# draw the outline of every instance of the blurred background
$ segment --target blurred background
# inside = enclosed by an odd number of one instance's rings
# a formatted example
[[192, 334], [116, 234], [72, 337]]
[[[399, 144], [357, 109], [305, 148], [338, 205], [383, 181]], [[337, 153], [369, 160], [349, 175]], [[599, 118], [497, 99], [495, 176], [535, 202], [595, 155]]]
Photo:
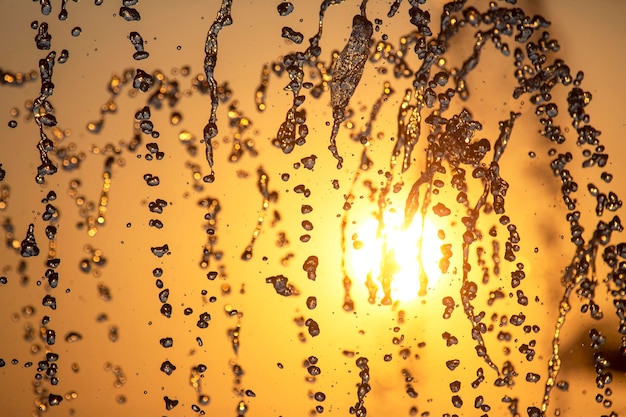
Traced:
[[[0, 19], [0, 71], [0, 165], [6, 173], [0, 184], [0, 221], [3, 225], [0, 258], [0, 414], [4, 416], [45, 415], [241, 415], [286, 416], [313, 414], [350, 415], [362, 406], [358, 384], [370, 383], [363, 403], [370, 415], [526, 415], [528, 407], [541, 407], [563, 287], [560, 280], [575, 253], [559, 183], [549, 167], [555, 153], [573, 152], [572, 174], [580, 188], [576, 196], [587, 240], [595, 229], [595, 200], [586, 189], [589, 182], [620, 196], [625, 185], [620, 140], [626, 131], [618, 101], [626, 92], [622, 81], [625, 2], [608, 0], [590, 5], [582, 0], [517, 1], [527, 14], [545, 16], [561, 49], [548, 57], [564, 59], [573, 74], [584, 70], [583, 88], [594, 96], [586, 109], [610, 157], [606, 169], [581, 170], [582, 156], [565, 111], [568, 89], [558, 85], [552, 93], [567, 140], [562, 146], [546, 141], [528, 98], [512, 99], [515, 84], [513, 56], [505, 57], [489, 41], [476, 68], [468, 75], [469, 100], [453, 99], [448, 117], [466, 107], [483, 126], [476, 136], [494, 142], [511, 111], [521, 112], [500, 165], [500, 174], [510, 184], [505, 210], [522, 237], [516, 263], [502, 260], [508, 233], [495, 214], [481, 214], [478, 224], [484, 238], [472, 245], [472, 280], [479, 283], [474, 313], [485, 312], [485, 347], [501, 373], [514, 368], [505, 387], [493, 387], [499, 375], [476, 354], [471, 325], [461, 303], [463, 208], [455, 204], [449, 174], [435, 199], [453, 209], [445, 218], [429, 211], [422, 228], [400, 231], [401, 216], [409, 190], [425, 167], [426, 131], [414, 149], [412, 167], [404, 173], [389, 165], [398, 129], [398, 110], [414, 77], [395, 78], [390, 60], [368, 60], [337, 139], [344, 166], [340, 170], [328, 149], [333, 120], [327, 81], [333, 52], [344, 49], [361, 2], [349, 1], [327, 7], [320, 44], [323, 67], [304, 66], [304, 80], [321, 89], [302, 89], [309, 133], [305, 144], [287, 155], [272, 143], [292, 103], [288, 74], [279, 65], [286, 54], [305, 50], [318, 29], [320, 5], [312, 1], [272, 2], [233, 2], [232, 25], [221, 28], [214, 76], [219, 86], [218, 134], [214, 139], [214, 183], [201, 180], [212, 172], [204, 156], [203, 129], [212, 111], [203, 67], [207, 34], [220, 8], [220, 2], [107, 2], [51, 2], [51, 14], [41, 14], [46, 2], [5, 2]], [[626, 385], [626, 359], [620, 355], [619, 319], [604, 283], [607, 270], [598, 256], [596, 302], [605, 312], [601, 321], [579, 312], [582, 303], [574, 293], [559, 347], [563, 364], [546, 415], [584, 416], [626, 412], [626, 401], [618, 395]], [[58, 125], [42, 128], [55, 144], [50, 156], [59, 172], [37, 183], [39, 129], [31, 109], [41, 90], [40, 61], [56, 50], [50, 100]], [[386, 17], [391, 4], [370, 0], [366, 10], [382, 55], [413, 30], [405, 2], [393, 18]], [[386, 244], [395, 252], [391, 304], [385, 306], [381, 290], [370, 303], [366, 278], [383, 263], [375, 216], [384, 202]], [[473, 50], [475, 29], [466, 26], [453, 38], [440, 69], [459, 68]], [[596, 377], [596, 352], [602, 352], [613, 380], [600, 389]], [[40, 254], [28, 258], [19, 254], [30, 223]], [[520, 262], [526, 275], [521, 288], [529, 301], [525, 306], [509, 278]], [[132, 85], [138, 68], [155, 78], [145, 93]], [[131, 32], [138, 32], [149, 57], [135, 60]], [[429, 1], [433, 32], [437, 33], [443, 2]], [[269, 70], [263, 112], [255, 101], [265, 68]], [[451, 267], [444, 273], [439, 267], [443, 244], [451, 244]], [[285, 26], [304, 35], [300, 45], [280, 36]], [[419, 268], [429, 275], [428, 293], [418, 296]], [[474, 200], [481, 194], [480, 182], [468, 175], [469, 193]], [[352, 310], [346, 308], [344, 269], [351, 281]], [[410, 46], [404, 57], [413, 72], [420, 65]], [[449, 319], [444, 319], [445, 297], [452, 297], [455, 308]], [[371, 168], [361, 170], [364, 134]], [[149, 104], [151, 127], [135, 114]], [[604, 170], [615, 175], [609, 186], [599, 179]], [[509, 324], [513, 315], [525, 315], [523, 326]], [[46, 43], [44, 21], [51, 36], [49, 50], [36, 48]], [[56, 299], [55, 309], [41, 303], [47, 295]], [[55, 239], [45, 237], [48, 225], [58, 229]], [[360, 356], [368, 359], [366, 372], [356, 364]], [[467, 2], [483, 12], [489, 2]], [[414, 259], [421, 235], [421, 265]], [[61, 260], [55, 269], [45, 264], [48, 258]], [[140, 12], [137, 20], [120, 6]], [[59, 19], [62, 5], [67, 9], [67, 19]], [[252, 258], [241, 259], [251, 244]]]

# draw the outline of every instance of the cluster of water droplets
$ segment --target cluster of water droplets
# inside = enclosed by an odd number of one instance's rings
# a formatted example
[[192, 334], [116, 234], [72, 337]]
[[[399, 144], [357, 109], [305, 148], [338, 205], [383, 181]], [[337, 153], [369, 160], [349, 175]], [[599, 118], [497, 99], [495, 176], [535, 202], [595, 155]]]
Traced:
[[[309, 98], [329, 101], [332, 121], [329, 149], [340, 170], [347, 158], [353, 165], [350, 181], [337, 174], [348, 185], [341, 214], [341, 271], [330, 278], [333, 288], [343, 288], [342, 311], [357, 312], [360, 301], [353, 298], [353, 275], [347, 262], [348, 233], [360, 186], [369, 189], [379, 239], [385, 229], [385, 212], [400, 211], [406, 228], [431, 216], [446, 220], [459, 213], [460, 239], [452, 242], [441, 228], [440, 273], [448, 274], [455, 253], [460, 253], [460, 286], [442, 299], [443, 320], [451, 320], [458, 310], [464, 314], [471, 343], [444, 329], [440, 334], [446, 349], [468, 342], [493, 375], [489, 377], [481, 365], [472, 370], [476, 378], [468, 384], [450, 375], [450, 406], [455, 409], [473, 408], [489, 414], [496, 396], [479, 393], [485, 380], [505, 389], [515, 386], [519, 376], [512, 357], [500, 362], [491, 355], [490, 335], [496, 334], [508, 357], [512, 343], [526, 362], [534, 361], [539, 324], [527, 322], [526, 311], [542, 302], [524, 293], [525, 265], [516, 259], [521, 249], [520, 231], [504, 209], [509, 185], [500, 170], [520, 112], [514, 111], [498, 123], [499, 134], [494, 138], [475, 138], [485, 127], [467, 108], [452, 112], [456, 102], [469, 99], [474, 90], [469, 81], [489, 43], [510, 61], [518, 86], [510, 93], [515, 100], [529, 100], [543, 135], [550, 143], [550, 167], [559, 184], [575, 251], [560, 280], [563, 285], [542, 398], [524, 409], [529, 417], [545, 415], [554, 386], [566, 391], [568, 383], [557, 379], [562, 366], [560, 343], [574, 295], [584, 301], [580, 310], [598, 321], [604, 317], [595, 295], [598, 284], [605, 282], [618, 317], [622, 356], [626, 354], [626, 260], [626, 244], [613, 242], [613, 233], [624, 230], [616, 213], [623, 204], [615, 192], [595, 184], [609, 184], [613, 177], [606, 169], [608, 156], [586, 111], [592, 95], [581, 88], [582, 71], [574, 77], [562, 59], [549, 60], [560, 48], [545, 30], [547, 20], [491, 1], [482, 12], [460, 0], [443, 5], [439, 31], [433, 35], [430, 13], [421, 1], [409, 1], [408, 16], [414, 30], [393, 45], [385, 34], [377, 39], [383, 19], [367, 19], [367, 0], [362, 0], [345, 45], [324, 63], [321, 43], [325, 13], [343, 0], [323, 0], [319, 8], [318, 28], [304, 51], [285, 54], [282, 60], [264, 65], [254, 99], [260, 118], [267, 109], [267, 95], [271, 77], [289, 77], [285, 89], [294, 95], [285, 117], [271, 142], [287, 156], [305, 143], [309, 132], [305, 103]], [[99, 109], [100, 119], [86, 123], [86, 131], [96, 135], [105, 129], [105, 119], [116, 114], [121, 91], [129, 88], [131, 98], [142, 101], [132, 118], [133, 130], [128, 141], [90, 148], [91, 156], [104, 156], [98, 200], [91, 201], [80, 192], [81, 180], [71, 179], [66, 193], [78, 209], [77, 228], [93, 238], [106, 226], [114, 177], [132, 155], [150, 165], [137, 184], [158, 190], [168, 173], [159, 167], [169, 154], [171, 145], [160, 140], [152, 114], [170, 109], [170, 126], [178, 126], [185, 116], [176, 109], [180, 99], [196, 95], [210, 99], [209, 116], [202, 134], [206, 163], [187, 161], [193, 192], [214, 194], [196, 200], [203, 212], [206, 242], [197, 257], [212, 290], [203, 289], [198, 306], [179, 308], [171, 299], [183, 300], [185, 289], [174, 280], [176, 255], [164, 212], [175, 209], [165, 194], [146, 202], [147, 227], [164, 237], [143, 247], [155, 257], [147, 271], [155, 280], [158, 317], [173, 321], [192, 315], [194, 340], [199, 349], [205, 345], [216, 312], [218, 299], [232, 296], [226, 267], [232, 262], [251, 261], [272, 209], [285, 194], [270, 187], [270, 179], [280, 176], [269, 157], [255, 170], [261, 202], [249, 240], [241, 239], [242, 255], [226, 254], [218, 245], [228, 226], [221, 223], [224, 198], [209, 188], [218, 183], [213, 167], [260, 156], [255, 141], [266, 139], [252, 131], [252, 119], [245, 116], [228, 85], [217, 81], [219, 31], [232, 23], [233, 0], [224, 0], [206, 35], [204, 73], [190, 78], [190, 67], [182, 67], [172, 78], [160, 71], [131, 68], [112, 76], [107, 86], [109, 98]], [[57, 271], [57, 223], [60, 217], [53, 178], [59, 167], [67, 173], [80, 169], [87, 156], [73, 144], [61, 146], [70, 133], [59, 128], [50, 99], [54, 92], [53, 71], [55, 63], [67, 63], [70, 53], [64, 49], [58, 56], [54, 50], [39, 60], [39, 74], [0, 70], [1, 88], [21, 86], [39, 78], [41, 91], [26, 107], [38, 129], [37, 147], [40, 160], [35, 181], [47, 189], [40, 215], [48, 242], [43, 278], [36, 283], [49, 291], [39, 304], [53, 311], [64, 306], [57, 299], [63, 279]], [[39, 332], [46, 349], [32, 347], [33, 353], [45, 356], [38, 362], [34, 380], [37, 413], [76, 397], [77, 393], [57, 394], [58, 369], [65, 356], [54, 352], [57, 331], [50, 325], [55, 316], [43, 315]], [[240, 358], [245, 324], [243, 312], [227, 302], [222, 309], [229, 324], [225, 335], [235, 357], [227, 361], [233, 377], [234, 413], [243, 417], [257, 394], [247, 387]], [[316, 282], [325, 254], [306, 252], [299, 276], [277, 273], [264, 278], [280, 297], [306, 296], [305, 308], [313, 315], [319, 300], [305, 289]], [[392, 77], [366, 107], [370, 115], [359, 123], [352, 100], [369, 65], [392, 69]], [[596, 401], [612, 409], [610, 363], [601, 350], [606, 338], [595, 328], [589, 332], [595, 365]], [[566, 142], [566, 131], [556, 123], [565, 108], [586, 168], [600, 168], [599, 180], [580, 187], [569, 167], [575, 159], [571, 152], [556, 150]], [[397, 306], [391, 294], [395, 261], [391, 250], [384, 249], [381, 277], [367, 276], [368, 303]], [[26, 259], [41, 256], [34, 223], [28, 223], [24, 239], [18, 240], [9, 216], [2, 216], [7, 248], [23, 259], [18, 272], [26, 270]], [[301, 245], [316, 238], [308, 185], [301, 182], [290, 189], [297, 196], [299, 209], [288, 214], [299, 219]], [[393, 135], [373, 135], [382, 108], [389, 105], [395, 80], [410, 80], [411, 86], [402, 93]], [[367, 416], [366, 397], [372, 396], [370, 359], [359, 354], [355, 404], [347, 411], [361, 417]], [[210, 400], [201, 383], [209, 370], [202, 362], [191, 367], [189, 380], [197, 399], [189, 408], [202, 415]], [[597, 217], [612, 213], [608, 221], [600, 219], [591, 234], [585, 235], [577, 198], [585, 189], [594, 200]], [[474, 40], [470, 53], [458, 67], [447, 65], [448, 50], [458, 35], [473, 30]], [[98, 277], [107, 262], [102, 250], [87, 245], [77, 270]], [[160, 335], [163, 361], [155, 366], [169, 379], [180, 368], [169, 354], [177, 342], [171, 335]], [[487, 308], [481, 311], [476, 300], [501, 273], [501, 258], [512, 265], [509, 282], [488, 292]], [[349, 137], [363, 149], [360, 157], [343, 157], [338, 142], [341, 125], [350, 130]], [[32, 22], [37, 50], [46, 51], [52, 48], [52, 36], [47, 22]], [[317, 341], [324, 338], [323, 320], [301, 316], [294, 321]], [[317, 169], [322, 155], [308, 154], [292, 165], [294, 176]], [[141, 20], [136, 0], [123, 0], [118, 15], [131, 25]], [[371, 161], [372, 147], [391, 138], [394, 144], [384, 166]], [[134, 49], [133, 60], [144, 62], [150, 56], [138, 31], [126, 35]], [[305, 359], [306, 381], [315, 385], [322, 372], [318, 357], [312, 354]], [[402, 380], [409, 399], [415, 400], [422, 389], [409, 369], [402, 368]], [[231, 150], [225, 162], [213, 157], [219, 132], [228, 131]], [[424, 236], [416, 236], [421, 297], [426, 295], [429, 280], [421, 258]], [[177, 137], [191, 158], [197, 157], [197, 140], [191, 131], [181, 130]], [[501, 399], [513, 416], [520, 415], [521, 399], [504, 390]], [[514, 299], [518, 305], [504, 314], [486, 313], [506, 297]], [[285, 25], [278, 35], [299, 46], [305, 35]], [[316, 403], [312, 414], [324, 413], [327, 394], [317, 389], [309, 395]], [[107, 362], [104, 368], [115, 375], [114, 387], [121, 387], [128, 379], [120, 367]], [[558, 106], [552, 96], [555, 87], [569, 87], [566, 105]], [[179, 406], [178, 391], [162, 396], [166, 412]], [[100, 299], [110, 302], [112, 289], [101, 281], [96, 285]], [[281, 2], [275, 9], [281, 17], [289, 16], [295, 8], [291, 2]], [[541, 382], [544, 368], [521, 376], [530, 384]], [[228, 104], [228, 119], [218, 127], [218, 105]], [[9, 189], [1, 183], [0, 212], [8, 206]], [[106, 335], [115, 344], [120, 336], [118, 325], [111, 324]], [[453, 357], [445, 362], [449, 372], [457, 372], [462, 360]], [[63, 340], [77, 344], [84, 336], [72, 329]], [[386, 16], [395, 19], [402, 2], [395, 0]], [[35, 344], [37, 329], [28, 326], [25, 339]], [[287, 231], [280, 234], [276, 247], [289, 246]], [[40, 1], [43, 16], [52, 13], [50, 1]], [[393, 194], [405, 196], [403, 208], [394, 207]], [[610, 269], [606, 277], [597, 274], [600, 259]], [[400, 332], [405, 319], [401, 309], [393, 334]], [[35, 314], [35, 307], [27, 306], [21, 315], [28, 320]], [[515, 338], [506, 326], [522, 329], [523, 337]], [[403, 345], [404, 334], [392, 338], [391, 345]], [[399, 350], [401, 361], [411, 357], [409, 348]], [[65, 0], [57, 18], [68, 19]], [[190, 82], [185, 95], [178, 74]], [[0, 167], [0, 183], [12, 175]], [[294, 254], [290, 252], [281, 261], [286, 268]], [[82, 28], [74, 26], [70, 35], [79, 37]], [[287, 184], [291, 174], [282, 171], [280, 178]], [[16, 110], [8, 127], [17, 128]], [[275, 209], [271, 226], [282, 219]], [[302, 330], [297, 337], [302, 342], [309, 340]], [[418, 415], [417, 406], [410, 406], [409, 415]], [[341, 190], [338, 179], [328, 189]], [[422, 148], [421, 166], [414, 154]], [[453, 200], [438, 197], [448, 190]], [[498, 219], [485, 233], [485, 223]], [[117, 396], [118, 404], [126, 403], [125, 395]], [[256, 249], [266, 261], [265, 248]], [[394, 360], [393, 355], [385, 354], [385, 362]], [[145, 154], [139, 152], [146, 137]], [[103, 312], [98, 321], [109, 320]], [[491, 248], [482, 246], [491, 238]], [[2, 276], [2, 287], [10, 283]], [[354, 238], [353, 249], [361, 247]]]

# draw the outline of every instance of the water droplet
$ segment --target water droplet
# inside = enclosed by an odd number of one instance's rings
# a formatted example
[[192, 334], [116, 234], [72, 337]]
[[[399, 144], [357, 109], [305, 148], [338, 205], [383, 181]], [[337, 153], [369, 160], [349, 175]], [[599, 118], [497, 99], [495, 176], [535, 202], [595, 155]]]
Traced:
[[354, 93], [360, 81], [366, 63], [369, 55], [369, 43], [373, 33], [373, 25], [365, 16], [355, 15], [353, 19], [352, 30], [349, 40], [335, 62], [332, 72], [332, 79], [330, 83], [331, 95], [331, 103], [333, 111], [333, 126], [331, 135], [329, 148], [338, 162], [337, 167], [341, 168], [343, 160], [338, 153], [336, 143], [336, 137], [338, 133], [340, 123], [345, 119], [345, 112], [350, 100]]
[[141, 18], [139, 13], [135, 8], [127, 7], [121, 7], [119, 11], [119, 15], [125, 20], [128, 21], [139, 21]]
[[173, 345], [173, 338], [169, 337], [164, 338], [160, 339], [160, 343], [162, 347], [167, 348], [171, 348]]
[[145, 93], [151, 88], [154, 83], [154, 79], [152, 75], [138, 68], [137, 67], [136, 73], [133, 80], [133, 87], [140, 90], [140, 91]]
[[21, 248], [20, 253], [22, 257], [30, 257], [39, 255], [39, 249], [36, 242], [34, 234], [34, 224], [31, 223], [28, 228], [27, 233], [25, 239], [21, 243]]
[[56, 395], [51, 393], [48, 397], [48, 404], [51, 406], [58, 406], [63, 400], [63, 396], [59, 395]]
[[277, 6], [277, 10], [280, 16], [286, 16], [290, 14], [291, 14], [294, 9], [294, 7], [292, 3], [287, 1], [283, 1]]
[[79, 341], [82, 340], [82, 336], [80, 333], [76, 332], [68, 332], [65, 337], [65, 341], [68, 343], [74, 343]]
[[38, 28], [38, 32], [35, 38], [36, 45], [39, 50], [50, 50], [51, 46], [51, 42], [52, 36], [48, 32], [48, 25], [46, 22], [42, 22]]
[[299, 295], [299, 291], [291, 284], [288, 283], [288, 278], [282, 275], [279, 275], [266, 278], [266, 283], [272, 284], [277, 294], [287, 297], [293, 295]]

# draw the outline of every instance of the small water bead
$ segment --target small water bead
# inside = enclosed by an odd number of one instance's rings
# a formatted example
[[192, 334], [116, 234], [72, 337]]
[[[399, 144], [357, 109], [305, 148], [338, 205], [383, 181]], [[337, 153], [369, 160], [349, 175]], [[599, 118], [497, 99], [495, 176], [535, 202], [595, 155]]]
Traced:
[[42, 300], [42, 305], [46, 307], [50, 307], [52, 310], [56, 310], [57, 305], [56, 300], [56, 298], [48, 294], [44, 296]]
[[71, 35], [74, 37], [78, 37], [82, 32], [82, 29], [79, 27], [74, 27], [71, 31]]
[[111, 326], [109, 329], [108, 336], [109, 340], [114, 343], [118, 341], [119, 339], [119, 330], [117, 326]]
[[165, 245], [150, 248], [152, 253], [156, 256], [160, 258], [167, 254], [170, 254], [169, 247], [167, 244], [163, 244]]
[[280, 16], [287, 16], [293, 12], [294, 8], [294, 7], [292, 3], [287, 1], [284, 1], [277, 5], [277, 10]]
[[457, 380], [450, 383], [449, 386], [452, 393], [456, 393], [460, 391], [461, 387], [461, 382]]
[[144, 180], [145, 180], [147, 185], [150, 186], [157, 186], [160, 184], [160, 180], [158, 176], [151, 176], [153, 175], [148, 173], [143, 176]]
[[139, 21], [141, 18], [139, 12], [134, 8], [128, 7], [124, 7], [124, 6], [120, 8], [119, 13], [120, 17], [127, 21]]
[[307, 372], [312, 376], [319, 376], [321, 373], [321, 369], [318, 367], [314, 365], [311, 365], [307, 367]]
[[164, 225], [163, 225], [162, 221], [161, 221], [157, 219], [150, 219], [148, 224], [150, 227], [154, 227], [158, 229], [162, 229]]
[[447, 216], [451, 214], [451, 210], [442, 203], [438, 202], [440, 203], [438, 203], [432, 207], [433, 212], [439, 217], [443, 217]]
[[532, 383], [537, 383], [541, 378], [541, 376], [540, 375], [535, 373], [530, 372], [526, 374], [526, 381]]
[[458, 359], [452, 359], [454, 360], [450, 360], [446, 361], [446, 366], [449, 370], [454, 371], [460, 364], [460, 360]]
[[63, 396], [59, 395], [56, 395], [51, 393], [51, 394], [48, 395], [48, 404], [51, 406], [58, 406], [63, 400]]
[[171, 318], [172, 312], [172, 306], [168, 303], [166, 303], [162, 305], [160, 309], [160, 313], [165, 317], [167, 318]]
[[311, 336], [314, 337], [318, 336], [320, 333], [320, 329], [318, 323], [314, 320], [309, 318], [305, 321], [305, 325], [308, 327], [308, 331]]
[[18, 127], [17, 126], [18, 122], [14, 120], [10, 120], [8, 123], [8, 126], [12, 128]]
[[160, 345], [165, 348], [171, 348], [173, 345], [173, 338], [169, 337], [164, 338], [160, 339]]
[[162, 372], [169, 376], [170, 375], [176, 370], [176, 366], [173, 364], [172, 364], [168, 359], [161, 364], [160, 369]]
[[[171, 116], [170, 117], [170, 123], [174, 126], [178, 125], [182, 122], [183, 118], [181, 113], [177, 112], [172, 112]], [[179, 138], [179, 139], [184, 142], [185, 140], [180, 139], [180, 135]], [[185, 141], [188, 141], [192, 138], [190, 138]]]
[[317, 157], [315, 154], [308, 156], [301, 159], [301, 162], [305, 169], [313, 170]]
[[457, 408], [461, 408], [463, 404], [462, 398], [460, 396], [456, 395], [455, 395], [451, 397], [451, 401], [454, 407]]

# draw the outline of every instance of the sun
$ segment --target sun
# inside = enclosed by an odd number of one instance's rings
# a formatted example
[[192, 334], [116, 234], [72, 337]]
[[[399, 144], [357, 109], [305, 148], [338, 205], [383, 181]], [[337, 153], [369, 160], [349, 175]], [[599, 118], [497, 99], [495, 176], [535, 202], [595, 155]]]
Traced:
[[401, 213], [389, 212], [384, 215], [384, 228], [377, 234], [378, 224], [375, 218], [370, 218], [361, 224], [352, 236], [352, 247], [349, 251], [349, 262], [356, 280], [365, 285], [369, 277], [378, 286], [377, 299], [381, 300], [385, 298], [384, 286], [388, 285], [392, 301], [411, 301], [417, 298], [420, 291], [420, 276], [422, 268], [428, 279], [428, 288], [434, 288], [442, 274], [439, 264], [442, 256], [440, 233], [437, 227], [427, 218], [423, 220], [418, 214], [408, 228], [403, 227], [404, 218]]

